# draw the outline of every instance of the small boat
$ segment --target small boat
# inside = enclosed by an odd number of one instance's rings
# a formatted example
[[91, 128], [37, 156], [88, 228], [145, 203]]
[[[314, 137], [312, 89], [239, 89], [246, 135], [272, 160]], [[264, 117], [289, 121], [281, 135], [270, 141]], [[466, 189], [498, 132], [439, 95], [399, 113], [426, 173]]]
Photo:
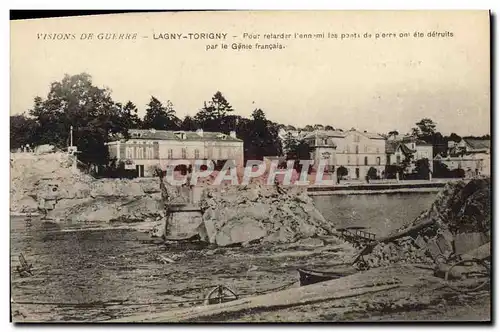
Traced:
[[358, 272], [356, 268], [352, 266], [344, 266], [345, 267], [332, 270], [323, 271], [308, 269], [298, 269], [300, 280], [300, 286], [304, 286], [321, 282], [340, 278], [345, 277]]
[[223, 285], [219, 285], [215, 287], [206, 295], [205, 299], [204, 304], [207, 305], [222, 303], [233, 301], [238, 299], [238, 296], [234, 291], [227, 287]]

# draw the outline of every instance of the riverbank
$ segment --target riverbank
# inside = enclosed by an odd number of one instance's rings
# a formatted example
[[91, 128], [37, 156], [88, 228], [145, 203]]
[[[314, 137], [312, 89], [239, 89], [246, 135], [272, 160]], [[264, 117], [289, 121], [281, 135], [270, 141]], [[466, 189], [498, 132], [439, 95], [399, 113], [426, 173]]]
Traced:
[[310, 196], [325, 195], [362, 195], [379, 194], [402, 193], [425, 192], [438, 192], [448, 183], [461, 181], [461, 179], [435, 179], [431, 180], [412, 180], [395, 182], [378, 181], [376, 180], [369, 183], [358, 181], [353, 181], [337, 184], [333, 186], [308, 186], [307, 191]]

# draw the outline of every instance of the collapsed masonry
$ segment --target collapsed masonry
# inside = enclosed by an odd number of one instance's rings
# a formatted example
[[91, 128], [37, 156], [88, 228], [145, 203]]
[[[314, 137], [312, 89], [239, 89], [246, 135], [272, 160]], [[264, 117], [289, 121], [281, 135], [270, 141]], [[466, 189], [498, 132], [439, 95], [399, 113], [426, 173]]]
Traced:
[[335, 226], [326, 221], [322, 214], [317, 210], [304, 188], [291, 188], [285, 189], [255, 184], [247, 186], [235, 186], [224, 188], [206, 189], [201, 204], [203, 214], [202, 235], [206, 241], [222, 246], [240, 243], [264, 242], [274, 242], [289, 243], [303, 238], [326, 235], [335, 233]]
[[[45, 211], [49, 219], [79, 223], [102, 222], [137, 222], [150, 221], [156, 224], [151, 232], [153, 236], [165, 236], [165, 217], [164, 204], [158, 178], [144, 178], [131, 180], [117, 179], [96, 179], [71, 169], [72, 162], [66, 153], [47, 153], [45, 154], [11, 154], [11, 212], [21, 212], [25, 213]], [[325, 220], [303, 188], [279, 188], [263, 185], [258, 178], [247, 186], [222, 186], [206, 188], [200, 203], [203, 215], [198, 217], [194, 212], [186, 213], [175, 213], [172, 223], [178, 225], [176, 232], [191, 235], [200, 233], [203, 240], [222, 246], [254, 241], [273, 242], [292, 242], [298, 239], [335, 232], [333, 225]], [[189, 190], [189, 188], [167, 186], [170, 204], [185, 203], [183, 190]]]
[[443, 263], [454, 255], [462, 255], [489, 243], [491, 236], [491, 179], [475, 179], [468, 182], [463, 181], [447, 184], [437, 197], [431, 207], [412, 222], [402, 227], [386, 238], [373, 248], [372, 252], [363, 257], [369, 267], [386, 266], [397, 262], [420, 263]]

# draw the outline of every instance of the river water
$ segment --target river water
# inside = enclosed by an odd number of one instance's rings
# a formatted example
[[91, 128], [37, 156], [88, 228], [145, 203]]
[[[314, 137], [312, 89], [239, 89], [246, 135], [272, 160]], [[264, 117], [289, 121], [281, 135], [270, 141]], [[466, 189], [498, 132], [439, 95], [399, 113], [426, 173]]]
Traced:
[[402, 226], [403, 223], [411, 221], [417, 217], [420, 213], [430, 207], [438, 192], [420, 192], [418, 193], [400, 193], [384, 194], [362, 195], [344, 195], [314, 196], [313, 199], [317, 208], [320, 210], [326, 219], [331, 221], [340, 227], [355, 226], [367, 227], [367, 230], [379, 236], [383, 236]]
[[[312, 264], [329, 264], [342, 258], [341, 253], [332, 252], [320, 255], [312, 249], [300, 249], [284, 246], [237, 248], [210, 248], [166, 246], [150, 238], [148, 234], [126, 229], [76, 230], [61, 229], [58, 225], [34, 219], [30, 222], [22, 217], [11, 217], [11, 297], [15, 301], [12, 307], [15, 321], [100, 321], [159, 310], [167, 310], [185, 306], [198, 305], [210, 288], [218, 284], [223, 284], [235, 290], [240, 294], [254, 294], [267, 291], [290, 283], [297, 279], [296, 268]], [[317, 206], [327, 219], [341, 226], [365, 226], [378, 235], [383, 235], [407, 221], [416, 217], [420, 212], [429, 207], [437, 193], [331, 196], [319, 196], [313, 197]], [[33, 266], [33, 276], [21, 277], [16, 270], [21, 252]], [[100, 301], [126, 301], [121, 304], [100, 305]], [[170, 264], [159, 261], [159, 255], [175, 261]]]

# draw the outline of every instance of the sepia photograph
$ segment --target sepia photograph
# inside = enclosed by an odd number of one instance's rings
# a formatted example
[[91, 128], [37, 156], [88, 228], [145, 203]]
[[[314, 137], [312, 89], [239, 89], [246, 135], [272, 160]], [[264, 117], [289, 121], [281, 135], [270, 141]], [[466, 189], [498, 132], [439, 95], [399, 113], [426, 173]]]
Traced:
[[490, 11], [484, 10], [349, 11], [192, 11], [101, 13], [56, 17], [23, 18], [20, 11], [10, 11], [10, 318], [12, 323], [297, 323], [492, 322], [491, 242], [492, 204]]

